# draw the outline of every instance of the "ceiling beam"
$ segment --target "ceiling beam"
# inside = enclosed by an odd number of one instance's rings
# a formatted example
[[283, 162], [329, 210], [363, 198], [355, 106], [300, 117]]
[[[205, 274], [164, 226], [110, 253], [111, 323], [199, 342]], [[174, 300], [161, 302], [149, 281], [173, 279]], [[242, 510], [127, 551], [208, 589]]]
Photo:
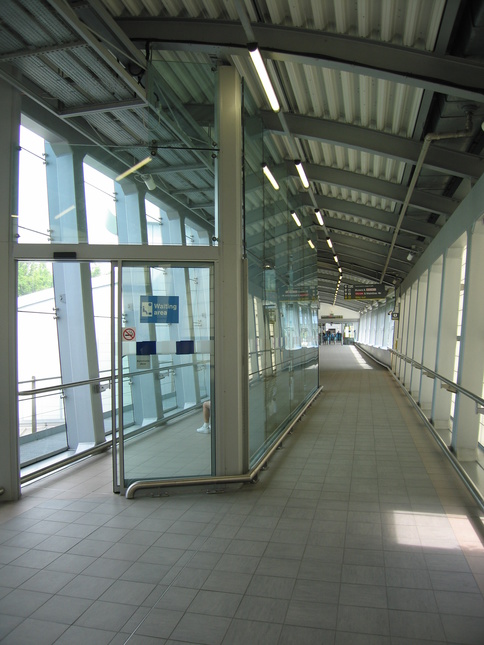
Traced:
[[[316, 194], [315, 198], [319, 209], [323, 211], [330, 211], [324, 215], [331, 217], [331, 211], [356, 219], [368, 220], [394, 228], [397, 222], [398, 215], [392, 212], [386, 211], [369, 206], [327, 196]], [[417, 222], [408, 217], [404, 219], [401, 230], [411, 235], [425, 237], [434, 238], [441, 227], [425, 222]], [[299, 193], [298, 198], [301, 206], [313, 206], [309, 198], [305, 193]]]
[[[324, 67], [383, 79], [458, 97], [470, 101], [484, 102], [484, 90], [481, 80], [484, 74], [483, 62], [453, 56], [443, 55], [368, 39], [314, 30], [258, 23], [251, 25], [260, 50], [268, 57], [276, 60]], [[141, 41], [143, 48], [147, 41], [163, 49], [171, 48], [204, 51], [215, 56], [247, 53], [247, 39], [242, 25], [238, 22], [211, 20], [152, 18], [121, 18], [116, 21], [131, 40]]]
[[[370, 194], [400, 203], [405, 201], [407, 193], [407, 187], [396, 183], [379, 179], [362, 174], [330, 167], [313, 164], [303, 164], [309, 181], [326, 184]], [[455, 200], [421, 191], [414, 190], [411, 197], [410, 206], [433, 213], [449, 216], [453, 213], [458, 204]], [[297, 170], [293, 162], [285, 161], [285, 175], [298, 177]], [[276, 166], [276, 171], [280, 176], [280, 171]]]
[[[387, 157], [415, 165], [420, 154], [422, 146], [421, 142], [367, 128], [320, 118], [290, 114], [285, 115], [288, 128], [294, 137], [327, 143]], [[430, 147], [425, 160], [424, 166], [439, 172], [456, 176], [477, 179], [484, 173], [484, 160], [476, 155], [468, 154], [440, 146]], [[273, 112], [263, 111], [262, 116], [265, 129], [277, 135], [285, 136], [280, 120]], [[466, 118], [463, 111], [462, 116]]]

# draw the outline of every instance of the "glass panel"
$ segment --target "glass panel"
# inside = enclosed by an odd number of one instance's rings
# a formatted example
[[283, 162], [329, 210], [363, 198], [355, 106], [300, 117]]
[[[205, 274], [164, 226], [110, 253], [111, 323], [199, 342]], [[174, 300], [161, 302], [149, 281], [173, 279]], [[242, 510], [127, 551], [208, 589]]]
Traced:
[[153, 245], [160, 245], [164, 243], [163, 238], [163, 229], [164, 219], [166, 219], [166, 212], [149, 200], [145, 198], [145, 208], [147, 224], [147, 228], [148, 244]]
[[179, 477], [210, 476], [213, 470], [212, 459], [212, 433], [198, 433], [197, 428], [202, 425], [201, 403], [210, 399], [213, 359], [212, 339], [214, 334], [211, 307], [213, 299], [213, 268], [209, 265], [176, 265], [172, 264], [142, 265], [138, 263], [123, 264], [122, 276], [123, 362], [123, 382], [130, 382], [134, 424], [123, 409], [124, 440], [123, 444], [125, 484], [145, 479], [161, 479]]
[[61, 383], [61, 377], [56, 320], [57, 316], [54, 295], [52, 269], [52, 263], [42, 262], [18, 262], [17, 328], [18, 332], [17, 360], [19, 400], [19, 428], [20, 462], [24, 466], [68, 448], [62, 390], [44, 391]]
[[84, 162], [83, 167], [87, 225], [88, 231], [88, 240], [90, 244], [118, 244], [118, 227], [117, 223], [114, 180]]
[[19, 172], [18, 195], [18, 243], [34, 243], [38, 244], [50, 242], [50, 237], [47, 193], [45, 144], [43, 139], [21, 125], [20, 133]]
[[[90, 264], [92, 290], [94, 329], [96, 343], [98, 364], [99, 368], [101, 401], [104, 432], [105, 437], [112, 432], [111, 372], [111, 264], [107, 262], [98, 262]], [[125, 423], [133, 423], [132, 412], [132, 405], [129, 384], [127, 383], [125, 389], [124, 402], [125, 416]]]
[[[50, 456], [65, 452], [65, 456], [104, 442], [106, 434], [111, 433], [111, 286], [110, 263], [64, 262], [18, 262], [18, 346], [19, 434], [21, 465], [25, 466]], [[132, 405], [128, 388], [124, 396], [127, 424]]]
[[316, 253], [308, 244], [313, 225], [313, 211], [297, 209], [302, 226], [298, 228], [291, 215], [292, 205], [296, 201], [291, 178], [276, 176], [278, 189], [263, 174], [263, 165], [267, 164], [270, 170], [283, 166], [283, 158], [278, 157], [277, 151], [266, 149], [263, 127], [250, 97], [246, 91], [244, 116], [245, 178], [245, 235], [248, 259], [249, 295], [248, 300], [249, 368], [249, 459], [252, 466], [291, 421], [318, 385], [318, 318]]

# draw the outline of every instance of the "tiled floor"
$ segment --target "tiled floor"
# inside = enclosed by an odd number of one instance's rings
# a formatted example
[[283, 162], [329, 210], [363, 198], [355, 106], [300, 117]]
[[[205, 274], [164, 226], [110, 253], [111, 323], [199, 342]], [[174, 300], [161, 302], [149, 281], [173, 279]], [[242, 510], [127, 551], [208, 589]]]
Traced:
[[357, 361], [351, 347], [321, 347], [322, 368], [321, 381], [325, 389], [256, 483], [235, 491], [211, 495], [196, 492], [130, 500], [111, 494], [111, 460], [108, 453], [25, 487], [20, 503], [0, 505], [0, 641], [5, 644], [114, 644], [303, 645], [409, 645], [445, 643], [482, 645], [484, 641], [484, 557], [482, 516], [395, 381], [385, 370]]

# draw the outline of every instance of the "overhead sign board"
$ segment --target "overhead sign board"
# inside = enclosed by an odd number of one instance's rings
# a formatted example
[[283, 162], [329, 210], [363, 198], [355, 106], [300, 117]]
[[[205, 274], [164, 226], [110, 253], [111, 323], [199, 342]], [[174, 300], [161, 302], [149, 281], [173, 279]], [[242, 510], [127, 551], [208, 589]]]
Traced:
[[179, 323], [179, 296], [140, 296], [140, 323]]
[[311, 287], [305, 289], [286, 289], [284, 293], [281, 296], [281, 300], [286, 301], [298, 302], [305, 301], [314, 301], [318, 299], [318, 293], [317, 288]]
[[344, 290], [344, 299], [371, 300], [381, 299], [386, 297], [386, 290], [385, 286], [381, 284], [375, 285], [355, 286], [345, 285]]

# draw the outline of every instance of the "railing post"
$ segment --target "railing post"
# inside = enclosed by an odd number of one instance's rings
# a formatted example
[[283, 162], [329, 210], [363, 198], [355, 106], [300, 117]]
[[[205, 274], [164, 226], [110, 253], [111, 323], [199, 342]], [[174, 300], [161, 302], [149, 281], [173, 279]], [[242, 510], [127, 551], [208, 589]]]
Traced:
[[[36, 397], [35, 393], [32, 394], [31, 415], [31, 428], [32, 434], [35, 434], [37, 431], [36, 404]], [[36, 381], [35, 376], [32, 376], [31, 383], [31, 390], [34, 391], [36, 386]]]

